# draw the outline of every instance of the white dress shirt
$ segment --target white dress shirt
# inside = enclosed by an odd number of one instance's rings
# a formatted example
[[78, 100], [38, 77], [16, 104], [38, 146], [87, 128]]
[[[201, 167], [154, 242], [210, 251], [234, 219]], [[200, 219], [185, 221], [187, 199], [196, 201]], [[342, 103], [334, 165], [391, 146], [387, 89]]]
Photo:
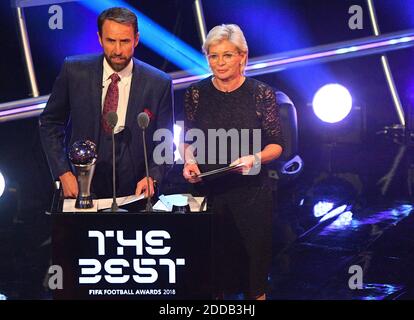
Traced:
[[119, 96], [117, 112], [118, 117], [118, 121], [114, 131], [116, 133], [118, 133], [124, 129], [129, 98], [131, 84], [133, 65], [132, 58], [129, 63], [124, 69], [119, 72], [115, 72], [109, 64], [105, 57], [103, 60], [102, 99], [102, 111], [107, 91], [111, 81], [110, 77], [113, 73], [117, 73], [120, 77], [120, 81], [118, 82]]

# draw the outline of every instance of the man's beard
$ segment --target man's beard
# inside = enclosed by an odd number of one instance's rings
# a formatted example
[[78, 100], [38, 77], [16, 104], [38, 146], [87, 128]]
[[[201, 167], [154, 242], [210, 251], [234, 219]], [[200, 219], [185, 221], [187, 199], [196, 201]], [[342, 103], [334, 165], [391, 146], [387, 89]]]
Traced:
[[[114, 71], [119, 72], [123, 70], [130, 62], [132, 58], [133, 57], [125, 58], [122, 63], [115, 63], [111, 60], [111, 56], [109, 56], [105, 55], [105, 58], [108, 63]], [[114, 58], [113, 55], [112, 58]], [[122, 58], [124, 58], [123, 56]]]

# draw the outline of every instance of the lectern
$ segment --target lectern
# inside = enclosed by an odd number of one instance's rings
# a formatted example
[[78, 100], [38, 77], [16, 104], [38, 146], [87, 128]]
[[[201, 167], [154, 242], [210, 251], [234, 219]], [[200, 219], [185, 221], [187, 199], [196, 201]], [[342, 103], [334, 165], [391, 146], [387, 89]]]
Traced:
[[206, 212], [176, 213], [162, 213], [158, 212], [144, 213], [88, 213], [70, 213], [54, 212], [52, 216], [52, 254], [53, 264], [61, 267], [63, 278], [63, 289], [54, 289], [54, 299], [212, 299], [213, 286], [213, 257], [211, 238], [213, 214]]

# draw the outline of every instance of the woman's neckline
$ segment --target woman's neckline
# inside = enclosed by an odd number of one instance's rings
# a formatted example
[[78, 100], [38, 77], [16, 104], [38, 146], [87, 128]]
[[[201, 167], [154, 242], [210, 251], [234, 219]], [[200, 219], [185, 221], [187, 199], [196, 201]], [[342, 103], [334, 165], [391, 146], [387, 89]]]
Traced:
[[243, 80], [237, 87], [230, 91], [224, 91], [218, 88], [215, 83], [215, 77], [213, 76], [211, 76], [210, 82], [212, 87], [218, 92], [225, 94], [228, 94], [233, 93], [237, 91], [241, 88], [243, 87], [247, 80], [247, 77], [243, 77]]

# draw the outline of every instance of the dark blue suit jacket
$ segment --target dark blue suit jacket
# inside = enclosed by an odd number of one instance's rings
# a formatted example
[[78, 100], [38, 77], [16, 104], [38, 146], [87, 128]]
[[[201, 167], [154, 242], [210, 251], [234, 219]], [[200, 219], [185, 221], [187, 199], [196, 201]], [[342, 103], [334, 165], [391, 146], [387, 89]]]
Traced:
[[[99, 55], [85, 55], [66, 58], [61, 71], [55, 82], [50, 98], [39, 120], [41, 139], [54, 180], [71, 169], [67, 155], [66, 145], [71, 146], [75, 141], [88, 139], [98, 144], [101, 128], [102, 96], [103, 54]], [[133, 161], [133, 167], [130, 172], [139, 180], [145, 176], [145, 164], [143, 154], [142, 131], [137, 124], [137, 115], [145, 109], [149, 109], [154, 116], [146, 132], [150, 176], [161, 182], [168, 166], [155, 164], [151, 153], [156, 145], [152, 138], [154, 131], [159, 128], [166, 128], [173, 131], [173, 102], [172, 81], [167, 74], [143, 62], [133, 58], [134, 65], [126, 118], [125, 129], [130, 136], [129, 145]]]

